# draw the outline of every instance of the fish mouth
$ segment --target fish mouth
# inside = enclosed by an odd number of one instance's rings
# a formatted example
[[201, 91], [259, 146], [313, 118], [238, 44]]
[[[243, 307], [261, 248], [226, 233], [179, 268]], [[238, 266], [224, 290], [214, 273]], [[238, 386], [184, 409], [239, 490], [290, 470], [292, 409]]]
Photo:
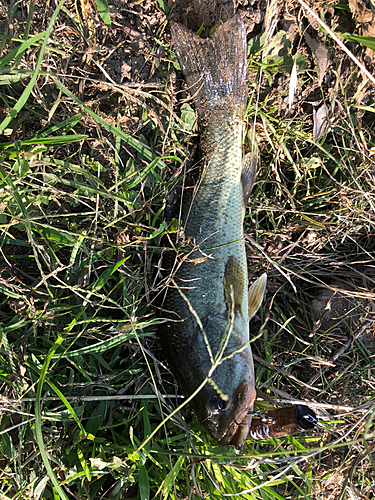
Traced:
[[223, 445], [233, 445], [239, 448], [243, 445], [249, 433], [252, 417], [251, 419], [251, 414], [256, 396], [256, 392], [252, 384], [250, 384], [246, 381], [243, 381], [238, 387], [233, 397], [229, 415], [225, 420], [227, 427], [219, 443]]

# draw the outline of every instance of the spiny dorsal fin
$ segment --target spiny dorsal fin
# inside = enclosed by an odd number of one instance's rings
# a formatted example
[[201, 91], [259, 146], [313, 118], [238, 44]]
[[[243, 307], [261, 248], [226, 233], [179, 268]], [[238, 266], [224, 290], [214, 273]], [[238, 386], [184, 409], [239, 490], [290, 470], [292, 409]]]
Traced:
[[244, 273], [240, 263], [235, 256], [230, 256], [227, 261], [225, 266], [224, 281], [224, 288], [225, 300], [228, 313], [233, 310], [235, 312], [240, 311], [238, 312], [242, 313], [242, 305], [244, 286]]
[[256, 177], [257, 157], [256, 153], [248, 153], [243, 157], [242, 164], [241, 180], [242, 184], [243, 202], [243, 208], [246, 208], [248, 201], [250, 195], [254, 185]]
[[266, 290], [267, 276], [265, 272], [253, 283], [249, 289], [248, 296], [249, 322], [258, 310], [262, 302]]

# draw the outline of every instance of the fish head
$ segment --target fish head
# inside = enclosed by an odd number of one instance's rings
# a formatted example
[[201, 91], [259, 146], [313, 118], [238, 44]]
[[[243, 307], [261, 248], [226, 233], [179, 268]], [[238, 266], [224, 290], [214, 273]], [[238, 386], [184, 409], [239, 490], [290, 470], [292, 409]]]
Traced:
[[241, 448], [248, 435], [251, 423], [251, 414], [256, 396], [256, 392], [254, 384], [254, 371], [250, 346], [247, 346], [245, 350], [236, 354], [231, 358], [224, 360], [222, 364], [217, 367], [212, 376], [212, 382], [208, 382], [192, 402], [192, 404], [199, 419], [216, 441], [223, 445], [234, 445]]
[[238, 385], [232, 396], [226, 395], [221, 396], [217, 391], [212, 397], [207, 408], [208, 412], [208, 416], [205, 423], [212, 436], [222, 445], [227, 445], [231, 444], [237, 447], [241, 447], [248, 435], [251, 422], [251, 414], [256, 396], [254, 385], [247, 380], [243, 380]]
[[251, 414], [256, 396], [253, 360], [251, 348], [248, 342], [249, 334], [249, 327], [246, 315], [237, 314], [228, 330], [228, 318], [223, 314], [210, 314], [203, 322], [204, 336], [201, 328], [197, 328], [192, 338], [191, 346], [186, 355], [186, 359], [180, 363], [180, 370], [184, 368], [184, 376], [179, 380], [185, 394], [190, 395], [200, 386], [206, 378], [206, 382], [190, 403], [198, 418], [216, 441], [224, 445], [232, 444], [238, 447], [242, 446], [249, 433], [251, 421]]

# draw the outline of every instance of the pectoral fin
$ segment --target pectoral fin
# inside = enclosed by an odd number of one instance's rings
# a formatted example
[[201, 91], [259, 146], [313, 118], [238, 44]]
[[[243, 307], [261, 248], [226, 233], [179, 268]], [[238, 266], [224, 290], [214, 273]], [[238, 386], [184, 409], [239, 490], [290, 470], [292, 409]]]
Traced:
[[262, 302], [266, 290], [267, 276], [265, 272], [253, 283], [249, 289], [248, 296], [249, 322], [258, 310]]
[[243, 157], [242, 164], [241, 180], [242, 184], [243, 202], [243, 208], [246, 208], [248, 201], [250, 195], [254, 185], [256, 177], [257, 157], [256, 153], [249, 153]]
[[225, 266], [224, 281], [224, 288], [225, 300], [228, 313], [233, 310], [237, 313], [237, 311], [242, 312], [242, 304], [244, 288], [244, 275], [243, 270], [237, 258], [233, 256], [230, 256]]

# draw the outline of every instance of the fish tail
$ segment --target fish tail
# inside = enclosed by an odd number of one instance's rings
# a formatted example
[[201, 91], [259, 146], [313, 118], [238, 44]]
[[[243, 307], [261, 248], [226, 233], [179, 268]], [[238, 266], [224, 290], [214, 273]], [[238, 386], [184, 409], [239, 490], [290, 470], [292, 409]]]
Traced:
[[203, 118], [216, 107], [231, 107], [239, 108], [244, 112], [246, 107], [247, 95], [247, 84], [246, 32], [243, 20], [239, 16], [235, 16], [217, 29], [211, 39], [202, 39], [180, 24], [173, 22], [171, 26], [172, 38], [178, 60], [196, 107], [199, 118]]

